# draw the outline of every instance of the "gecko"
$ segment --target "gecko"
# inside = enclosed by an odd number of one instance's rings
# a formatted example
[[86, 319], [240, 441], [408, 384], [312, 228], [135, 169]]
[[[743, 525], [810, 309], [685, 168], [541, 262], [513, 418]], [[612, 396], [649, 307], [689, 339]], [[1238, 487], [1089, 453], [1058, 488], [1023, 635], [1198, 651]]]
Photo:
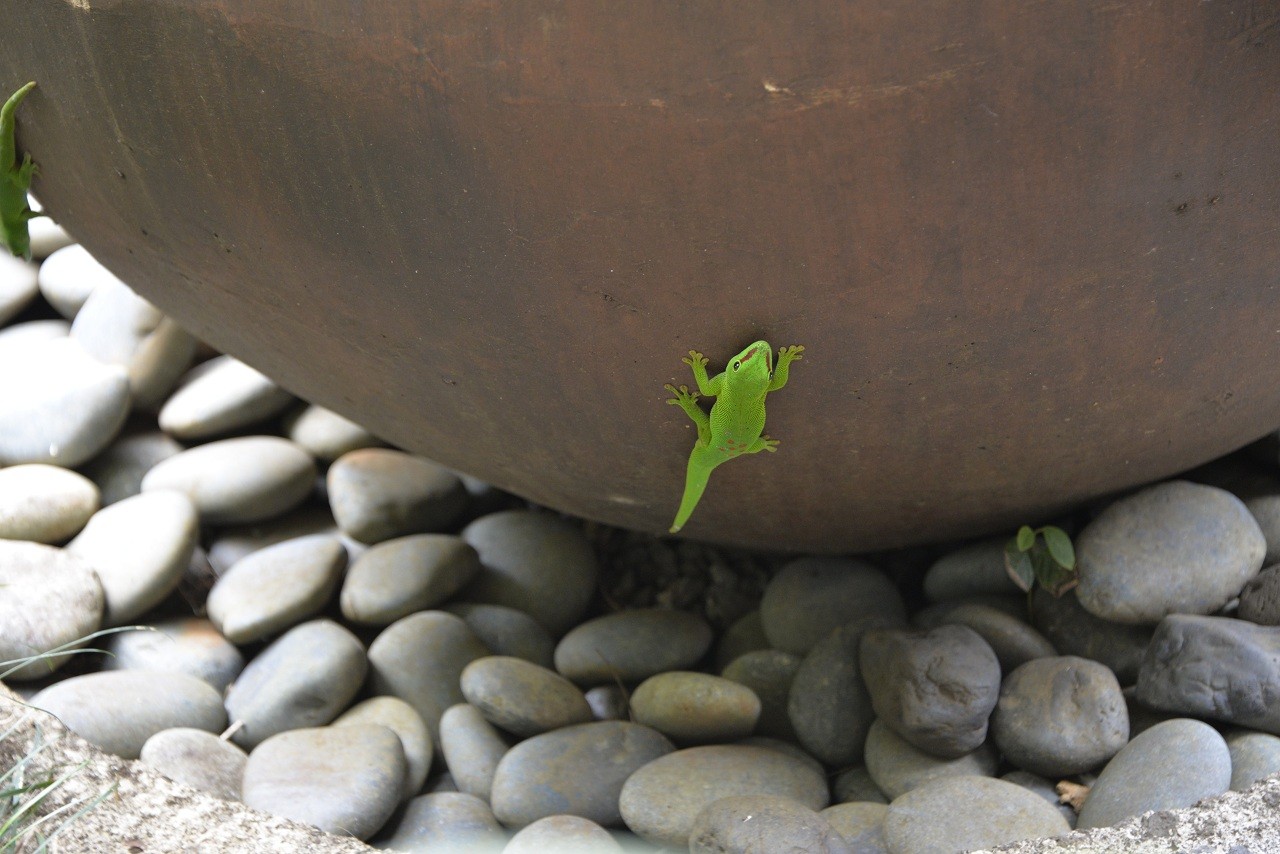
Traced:
[[28, 225], [30, 220], [43, 214], [32, 211], [29, 206], [27, 193], [37, 169], [29, 153], [24, 154], [22, 161], [18, 161], [15, 137], [16, 112], [23, 99], [37, 84], [32, 81], [18, 89], [0, 109], [0, 239], [13, 255], [30, 261], [31, 255]]
[[[666, 403], [681, 407], [697, 427], [698, 437], [688, 459], [685, 490], [670, 533], [678, 533], [688, 520], [702, 495], [712, 470], [724, 462], [742, 455], [776, 451], [779, 442], [764, 434], [766, 394], [784, 387], [788, 381], [790, 364], [802, 358], [804, 346], [788, 346], [778, 350], [776, 370], [773, 366], [773, 353], [767, 341], [756, 341], [734, 357], [722, 373], [709, 378], [706, 369], [709, 360], [699, 352], [692, 350], [681, 360], [692, 368], [698, 391], [692, 393], [687, 386], [664, 385], [665, 389], [674, 396]], [[716, 398], [708, 415], [696, 402], [702, 396]]]

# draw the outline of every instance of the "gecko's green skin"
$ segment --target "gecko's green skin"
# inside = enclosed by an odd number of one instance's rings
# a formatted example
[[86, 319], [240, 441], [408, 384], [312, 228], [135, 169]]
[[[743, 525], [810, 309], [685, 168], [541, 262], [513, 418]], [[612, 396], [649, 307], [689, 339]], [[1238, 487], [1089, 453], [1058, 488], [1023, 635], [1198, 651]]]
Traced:
[[18, 89], [0, 109], [0, 239], [13, 255], [29, 260], [31, 256], [28, 224], [31, 219], [43, 215], [30, 210], [27, 193], [38, 168], [26, 153], [19, 162], [17, 155], [15, 136], [16, 112], [21, 102], [37, 84], [33, 81]]
[[[670, 532], [678, 532], [688, 520], [702, 495], [712, 470], [719, 465], [741, 455], [775, 450], [779, 442], [763, 434], [766, 394], [784, 387], [788, 380], [790, 364], [802, 358], [803, 346], [786, 347], [779, 349], [776, 370], [773, 366], [771, 347], [764, 341], [756, 341], [732, 359], [724, 372], [709, 379], [706, 369], [708, 361], [700, 352], [692, 351], [682, 361], [692, 368], [698, 391], [692, 393], [687, 386], [664, 385], [665, 389], [673, 395], [668, 404], [680, 406], [696, 425], [699, 436], [688, 459], [685, 491]], [[716, 397], [709, 415], [697, 405], [698, 396]]]

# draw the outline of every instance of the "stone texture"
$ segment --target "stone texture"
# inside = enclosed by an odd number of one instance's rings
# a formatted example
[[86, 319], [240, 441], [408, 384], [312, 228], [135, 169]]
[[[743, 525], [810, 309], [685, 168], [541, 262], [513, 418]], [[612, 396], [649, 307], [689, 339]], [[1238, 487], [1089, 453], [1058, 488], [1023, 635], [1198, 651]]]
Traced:
[[519, 737], [527, 737], [561, 727], [593, 721], [592, 713], [581, 690], [556, 672], [524, 660], [508, 656], [485, 656], [469, 663], [461, 673], [460, 688], [467, 702], [479, 709], [489, 722]]
[[857, 764], [862, 760], [864, 743], [875, 714], [858, 662], [859, 643], [870, 621], [835, 629], [805, 656], [795, 674], [788, 699], [788, 715], [800, 744], [814, 756], [827, 765], [838, 767]]
[[879, 617], [906, 625], [905, 605], [895, 586], [880, 570], [855, 558], [805, 557], [788, 562], [767, 584], [760, 606], [763, 630], [773, 648], [801, 656], [837, 628], [865, 617]]
[[73, 319], [95, 289], [104, 283], [109, 285], [119, 283], [118, 279], [91, 256], [85, 248], [77, 244], [55, 251], [39, 266], [38, 283], [42, 296], [59, 314], [68, 319]]
[[818, 813], [841, 835], [855, 854], [889, 854], [883, 831], [884, 820], [888, 810], [887, 804], [879, 802], [845, 802], [830, 806]]
[[796, 737], [787, 709], [790, 690], [801, 661], [799, 657], [777, 650], [756, 650], [743, 654], [730, 663], [721, 673], [723, 677], [739, 683], [752, 690], [759, 699], [761, 708], [755, 730], [758, 734], [794, 741]]
[[96, 484], [101, 493], [101, 505], [106, 506], [140, 493], [142, 481], [147, 472], [158, 463], [183, 451], [183, 446], [167, 435], [159, 431], [147, 431], [122, 436], [82, 468], [82, 472]]
[[77, 473], [58, 466], [31, 464], [0, 469], [0, 539], [23, 540], [44, 543], [60, 543], [77, 533], [99, 507], [99, 491], [92, 481]]
[[1037, 585], [1031, 598], [1034, 625], [1045, 635], [1062, 655], [1073, 655], [1098, 661], [1111, 669], [1122, 685], [1128, 686], [1136, 682], [1140, 665], [1155, 627], [1144, 625], [1130, 625], [1106, 621], [1086, 611], [1072, 590], [1056, 598]]
[[1241, 619], [1262, 625], [1273, 626], [1280, 625], [1280, 565], [1267, 567], [1246, 584], [1240, 594], [1237, 616]]
[[364, 448], [382, 446], [382, 442], [359, 425], [332, 411], [316, 405], [307, 405], [286, 418], [284, 424], [286, 436], [319, 460], [332, 461], [349, 452]]
[[456, 475], [426, 459], [392, 449], [368, 448], [349, 452], [332, 463], [325, 478], [332, 513], [339, 526], [345, 533], [362, 542], [372, 544], [405, 535], [443, 530], [456, 520], [466, 506], [466, 492]]
[[0, 255], [0, 325], [7, 323], [30, 304], [38, 292], [38, 266], [13, 255], [6, 251]]
[[1232, 768], [1230, 788], [1236, 791], [1244, 791], [1260, 780], [1280, 772], [1280, 737], [1269, 734], [1244, 730], [1237, 730], [1226, 734], [1225, 740], [1228, 747]]
[[706, 654], [713, 637], [711, 627], [700, 617], [688, 612], [657, 609], [635, 609], [617, 612], [587, 621], [565, 634], [556, 647], [554, 657], [556, 670], [579, 685], [589, 686], [620, 681], [626, 683], [637, 682], [661, 672], [692, 667]]
[[998, 756], [990, 744], [984, 744], [971, 753], [949, 760], [939, 758], [923, 752], [908, 743], [882, 722], [877, 720], [869, 729], [865, 746], [866, 769], [878, 788], [892, 801], [905, 793], [926, 783], [943, 777], [994, 776], [998, 765]]
[[832, 826], [825, 817], [814, 810], [790, 798], [774, 795], [743, 795], [722, 798], [707, 805], [694, 820], [688, 839], [690, 854], [764, 854], [782, 851], [801, 851], [816, 854], [854, 854], [855, 850]]
[[1015, 618], [993, 606], [974, 603], [963, 603], [950, 608], [940, 618], [941, 624], [963, 625], [978, 633], [994, 651], [1003, 673], [1008, 673], [1027, 661], [1039, 658], [1057, 656], [1057, 651], [1051, 642], [1021, 618]]
[[1280, 493], [1270, 492], [1247, 498], [1244, 503], [1257, 522], [1267, 544], [1264, 564], [1269, 565], [1280, 562]]
[[[62, 646], [74, 647], [84, 645], [78, 642], [100, 627], [104, 609], [104, 596], [100, 582], [90, 566], [80, 559], [61, 550], [42, 544], [0, 540], [0, 662], [9, 662], [46, 653]], [[5, 679], [22, 681], [46, 676], [66, 664], [68, 655], [41, 658], [9, 672], [10, 666], [0, 667]]]
[[197, 618], [179, 618], [151, 623], [147, 630], [125, 631], [111, 634], [104, 646], [111, 655], [104, 660], [103, 669], [168, 671], [182, 673], [202, 679], [221, 692], [240, 674], [245, 663], [240, 651], [220, 634], [208, 620]]
[[237, 801], [242, 797], [241, 783], [248, 756], [240, 748], [210, 732], [191, 728], [175, 728], [161, 731], [148, 738], [141, 748], [139, 759], [171, 779], [223, 799]]
[[750, 688], [728, 679], [708, 674], [684, 671], [669, 671], [651, 677], [639, 685], [631, 695], [631, 714], [634, 721], [654, 728], [678, 744], [684, 745], [731, 741], [748, 736], [753, 732], [761, 710], [761, 701]]
[[398, 698], [387, 696], [370, 697], [353, 706], [333, 721], [331, 725], [335, 727], [362, 724], [382, 725], [396, 733], [400, 740], [405, 758], [405, 772], [400, 799], [406, 801], [420, 793], [432, 764], [434, 747], [431, 735], [421, 717], [409, 704]]
[[884, 836], [894, 854], [948, 854], [992, 847], [1025, 839], [1057, 836], [1070, 831], [1067, 821], [1050, 805], [1026, 789], [998, 779], [972, 776], [936, 780], [915, 789], [890, 804], [884, 823]]
[[446, 764], [458, 790], [489, 800], [494, 776], [499, 762], [510, 747], [502, 736], [475, 706], [465, 703], [449, 707], [440, 718], [440, 745]]
[[502, 850], [502, 854], [545, 854], [550, 851], [559, 854], [623, 854], [623, 849], [604, 828], [592, 821], [572, 815], [555, 815], [541, 819], [521, 829]]
[[1004, 549], [1009, 537], [1002, 536], [983, 540], [948, 553], [934, 562], [925, 573], [923, 587], [926, 598], [933, 603], [961, 600], [971, 596], [988, 594], [1007, 595], [1021, 593], [1009, 576], [1005, 564]]
[[887, 804], [889, 800], [874, 782], [865, 766], [854, 766], [838, 773], [832, 780], [833, 802], [870, 802]]
[[411, 854], [445, 854], [450, 851], [464, 854], [497, 854], [505, 840], [503, 829], [486, 803], [473, 795], [456, 792], [437, 792], [423, 795], [411, 801], [398, 821], [393, 832], [373, 842], [375, 847]]
[[345, 577], [339, 601], [343, 616], [354, 622], [371, 625], [386, 625], [412, 613], [437, 607], [453, 596], [478, 574], [481, 568], [477, 553], [459, 537], [443, 534], [418, 534], [386, 540], [372, 546], [353, 562]]
[[763, 630], [763, 623], [760, 611], [756, 609], [748, 612], [733, 622], [716, 640], [715, 659], [715, 666], [721, 670], [726, 667], [734, 660], [747, 652], [770, 649], [770, 643]]
[[158, 415], [160, 429], [184, 442], [200, 441], [251, 427], [279, 414], [296, 399], [261, 373], [230, 356], [223, 355], [202, 363], [187, 373], [179, 387], [165, 402]]
[[445, 606], [444, 610], [461, 617], [486, 646], [496, 654], [517, 657], [550, 669], [554, 667], [555, 641], [543, 626], [526, 612], [505, 606], [474, 603], [455, 603]]

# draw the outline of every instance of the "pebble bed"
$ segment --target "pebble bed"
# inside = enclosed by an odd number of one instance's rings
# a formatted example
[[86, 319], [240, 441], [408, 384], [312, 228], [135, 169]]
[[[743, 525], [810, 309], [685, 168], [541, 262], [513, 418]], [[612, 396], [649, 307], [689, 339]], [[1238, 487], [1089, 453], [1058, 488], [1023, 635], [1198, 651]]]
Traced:
[[97, 746], [211, 794], [395, 851], [612, 851], [941, 853], [963, 851], [1112, 824], [1146, 811], [1182, 807], [1280, 772], [1280, 472], [1270, 445], [1059, 519], [1075, 537], [1081, 584], [1063, 597], [1018, 592], [1003, 568], [1004, 538], [858, 557], [765, 558], [617, 531], [558, 516], [384, 443], [342, 416], [298, 400], [251, 367], [211, 351], [127, 287], [48, 221], [33, 221], [33, 249], [42, 264], [0, 259], [0, 661], [41, 654], [105, 628], [147, 625], [97, 639], [113, 653], [52, 657], [11, 672], [5, 683]]

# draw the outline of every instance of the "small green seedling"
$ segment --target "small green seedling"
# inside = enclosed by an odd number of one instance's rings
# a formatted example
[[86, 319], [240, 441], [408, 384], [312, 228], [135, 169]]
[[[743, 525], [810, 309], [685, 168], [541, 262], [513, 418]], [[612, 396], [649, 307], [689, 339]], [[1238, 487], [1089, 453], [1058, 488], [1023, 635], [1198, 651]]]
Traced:
[[1034, 529], [1024, 524], [1005, 546], [1005, 566], [1010, 577], [1021, 590], [1029, 593], [1037, 581], [1051, 594], [1058, 597], [1075, 587], [1078, 582], [1074, 549], [1068, 534], [1053, 525]]

